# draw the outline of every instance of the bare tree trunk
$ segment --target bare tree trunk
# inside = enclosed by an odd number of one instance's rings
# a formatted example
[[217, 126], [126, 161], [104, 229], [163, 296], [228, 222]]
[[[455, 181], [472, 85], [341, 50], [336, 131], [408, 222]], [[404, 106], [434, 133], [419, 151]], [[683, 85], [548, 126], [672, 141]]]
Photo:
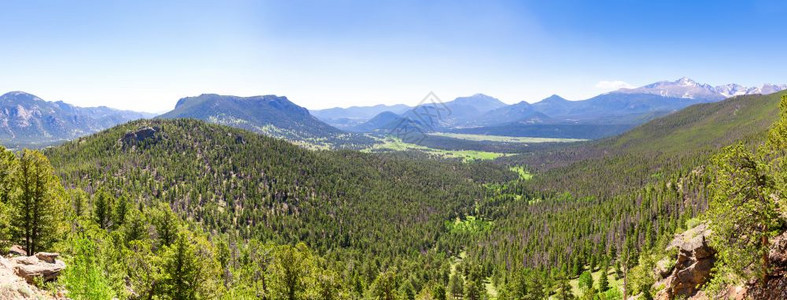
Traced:
[[763, 251], [762, 256], [762, 264], [763, 269], [762, 276], [762, 284], [765, 285], [770, 272], [769, 267], [769, 255], [768, 251], [769, 247], [769, 241], [767, 236], [762, 234], [761, 239], [761, 244], [764, 250], [766, 251]]

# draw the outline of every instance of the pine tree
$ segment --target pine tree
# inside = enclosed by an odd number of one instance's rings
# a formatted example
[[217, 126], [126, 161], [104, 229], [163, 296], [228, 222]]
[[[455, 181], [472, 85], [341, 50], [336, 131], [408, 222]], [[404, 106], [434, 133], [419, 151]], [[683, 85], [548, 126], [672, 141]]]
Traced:
[[16, 178], [14, 176], [18, 168], [18, 160], [15, 154], [1, 146], [0, 147], [0, 202], [4, 203], [8, 203], [12, 192], [16, 186], [15, 183]]
[[599, 292], [603, 293], [604, 292], [609, 289], [608, 273], [609, 269], [606, 265], [606, 264], [602, 267], [601, 274], [599, 281]]
[[557, 295], [557, 299], [563, 300], [567, 300], [574, 299], [574, 296], [571, 290], [571, 286], [570, 286], [568, 277], [562, 272], [558, 277], [556, 281], [558, 290]]
[[464, 299], [473, 300], [480, 300], [482, 296], [482, 292], [481, 289], [482, 287], [478, 281], [472, 280], [468, 280], [465, 285], [465, 289], [464, 294], [466, 298]]
[[373, 299], [388, 300], [393, 300], [397, 299], [396, 294], [396, 276], [395, 272], [389, 270], [382, 273], [374, 280], [370, 287], [370, 293]]
[[776, 203], [770, 198], [774, 191], [771, 180], [766, 171], [767, 167], [740, 143], [726, 148], [713, 159], [715, 167], [715, 179], [711, 185], [712, 195], [707, 216], [710, 220], [709, 227], [713, 234], [710, 239], [711, 244], [720, 254], [721, 265], [729, 269], [732, 274], [743, 276], [752, 262], [759, 261], [754, 266], [758, 274], [764, 277], [768, 275], [768, 257], [769, 239], [780, 225]]
[[455, 274], [450, 276], [449, 283], [449, 289], [451, 294], [454, 299], [461, 298], [464, 292], [464, 281], [461, 275], [460, 275]]
[[593, 286], [593, 280], [590, 271], [585, 271], [579, 276], [578, 283], [579, 288], [585, 293], [590, 290]]
[[185, 234], [181, 233], [171, 247], [168, 247], [164, 255], [164, 260], [162, 270], [164, 277], [161, 282], [163, 293], [173, 300], [187, 300], [198, 299], [199, 286], [201, 282], [200, 273], [200, 264], [197, 260], [197, 256], [193, 247]]
[[127, 244], [133, 241], [137, 240], [141, 240], [147, 238], [147, 233], [145, 221], [142, 216], [141, 212], [137, 210], [132, 210], [129, 214], [128, 221], [123, 225], [124, 230], [124, 234]]
[[273, 275], [273, 287], [275, 298], [292, 300], [301, 299], [311, 283], [309, 282], [310, 274], [314, 268], [311, 254], [307, 246], [303, 243], [299, 243], [294, 246], [286, 245], [278, 247], [274, 256]]
[[90, 212], [88, 212], [89, 207], [87, 201], [88, 195], [81, 189], [69, 189], [68, 191], [71, 211], [73, 212], [74, 218], [77, 218], [85, 215]]
[[11, 193], [15, 187], [14, 177], [17, 165], [17, 157], [11, 152], [0, 146], [0, 248], [4, 249], [9, 246], [8, 242], [11, 238], [11, 221], [10, 216], [12, 209], [9, 202]]
[[432, 295], [435, 300], [446, 300], [446, 291], [444, 286], [440, 284], [438, 284], [433, 288]]
[[158, 205], [158, 209], [155, 214], [154, 220], [154, 225], [156, 229], [156, 233], [158, 234], [158, 241], [160, 246], [167, 246], [172, 244], [177, 237], [178, 227], [178, 219], [174, 212], [166, 204]]
[[12, 204], [14, 214], [11, 222], [14, 229], [15, 237], [24, 245], [28, 256], [41, 251], [53, 241], [57, 229], [62, 218], [64, 191], [47, 158], [39, 152], [25, 149], [20, 156], [18, 170], [15, 177], [19, 192], [13, 197]]
[[124, 196], [120, 196], [116, 201], [112, 217], [113, 226], [119, 227], [125, 223], [129, 206], [129, 200]]
[[400, 291], [401, 296], [400, 298], [404, 300], [415, 300], [415, 292], [412, 283], [408, 280], [404, 282], [400, 288], [401, 292]]
[[110, 225], [112, 216], [111, 210], [111, 206], [113, 201], [110, 195], [105, 190], [101, 190], [94, 195], [94, 217], [97, 224], [103, 229], [108, 229]]

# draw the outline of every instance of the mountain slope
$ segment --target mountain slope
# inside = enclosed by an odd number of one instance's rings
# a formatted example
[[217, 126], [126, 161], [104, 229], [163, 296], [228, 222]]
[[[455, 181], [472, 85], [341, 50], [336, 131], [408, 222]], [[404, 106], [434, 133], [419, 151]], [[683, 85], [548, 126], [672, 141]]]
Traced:
[[[334, 109], [318, 112], [328, 122], [339, 124], [345, 129], [358, 132], [369, 132], [389, 129], [389, 122], [380, 122], [380, 119], [372, 121], [373, 117], [381, 117], [391, 121], [393, 116], [389, 114], [381, 115], [386, 111], [396, 114], [405, 119], [409, 119], [416, 123], [422, 124], [425, 130], [445, 129], [457, 126], [474, 126], [479, 116], [496, 109], [505, 108], [506, 104], [495, 98], [482, 94], [476, 94], [468, 97], [459, 97], [449, 102], [441, 102], [437, 99], [432, 99], [413, 108], [401, 105], [387, 106], [380, 105], [372, 107], [352, 108], [338, 110]], [[357, 113], [361, 108], [365, 115], [369, 112], [385, 109], [376, 114], [365, 118], [358, 117], [362, 114]], [[435, 114], [429, 118], [425, 116], [430, 114]]]
[[579, 123], [614, 124], [640, 124], [646, 120], [637, 117], [643, 115], [664, 114], [676, 111], [691, 105], [710, 101], [672, 97], [643, 93], [621, 94], [613, 93], [596, 96], [587, 100], [571, 101], [551, 97], [534, 104], [533, 108], [537, 111], [564, 122]]
[[117, 110], [105, 107], [95, 107], [87, 108], [77, 107], [60, 101], [56, 102], [49, 102], [30, 94], [22, 92], [10, 92], [0, 96], [0, 143], [10, 147], [39, 147], [60, 142], [99, 131], [115, 125], [133, 120], [149, 117], [148, 114], [129, 111]]
[[[570, 189], [582, 186], [606, 186], [608, 190], [625, 189], [638, 186], [663, 176], [660, 172], [667, 170], [681, 170], [686, 172], [695, 166], [703, 164], [708, 155], [736, 141], [744, 141], [750, 144], [761, 141], [768, 128], [778, 118], [778, 105], [782, 95], [787, 95], [787, 91], [773, 94], [741, 96], [714, 103], [698, 104], [677, 112], [651, 121], [635, 128], [619, 136], [592, 142], [583, 145], [512, 158], [511, 162], [528, 165], [531, 169], [551, 174], [540, 177], [546, 180], [540, 183], [542, 189]], [[624, 174], [625, 181], [611, 183], [602, 177], [584, 175], [589, 165], [603, 165], [607, 171]]]
[[348, 129], [349, 131], [360, 132], [364, 132], [383, 131], [387, 130], [389, 131], [399, 124], [403, 119], [401, 116], [393, 112], [385, 111], [375, 116], [371, 119], [361, 124], [352, 127]]
[[313, 146], [322, 147], [354, 147], [371, 143], [371, 139], [357, 135], [348, 134], [319, 120], [310, 114], [308, 110], [291, 102], [285, 97], [271, 95], [248, 97], [244, 97], [209, 94], [204, 94], [199, 96], [180, 99], [173, 110], [157, 117], [163, 119], [188, 118], [196, 119], [218, 124], [226, 125], [296, 142], [306, 143]]
[[506, 106], [506, 104], [496, 98], [483, 94], [476, 94], [471, 96], [465, 97], [459, 97], [452, 101], [444, 103], [450, 108], [453, 107], [458, 107], [462, 106], [466, 107], [470, 107], [475, 110], [482, 113], [486, 112]]
[[311, 114], [322, 121], [340, 129], [346, 129], [360, 124], [371, 119], [381, 113], [388, 111], [398, 114], [403, 113], [411, 108], [411, 107], [402, 104], [392, 105], [381, 105], [369, 106], [356, 106], [344, 108], [338, 108], [340, 107], [318, 110], [310, 110]]
[[509, 175], [506, 169], [487, 169], [478, 164], [472, 165], [367, 154], [354, 151], [308, 151], [284, 141], [225, 126], [187, 119], [165, 120], [160, 119], [131, 122], [45, 151], [66, 185], [93, 191], [102, 188], [117, 194], [131, 195], [145, 205], [167, 203], [183, 217], [201, 224], [207, 230], [280, 243], [308, 242], [309, 246], [322, 251], [346, 251], [389, 256], [405, 256], [436, 247], [436, 237], [445, 233], [444, 221], [451, 219], [456, 212], [469, 209], [482, 188], [475, 178], [485, 177], [489, 180]]
[[[555, 268], [565, 271], [569, 277], [576, 278], [584, 271], [595, 272], [594, 265], [609, 259], [622, 263], [621, 256], [613, 254], [622, 250], [645, 255], [654, 247], [660, 247], [669, 242], [671, 236], [708, 208], [708, 200], [713, 188], [708, 165], [710, 158], [725, 146], [740, 141], [750, 146], [763, 142], [767, 130], [777, 118], [780, 99], [787, 91], [775, 94], [740, 96], [715, 103], [699, 104], [647, 123], [621, 136], [560, 149], [505, 158], [508, 166], [524, 166], [532, 172], [532, 178], [503, 187], [504, 194], [482, 203], [477, 210], [486, 212], [479, 217], [495, 220], [491, 231], [466, 248], [467, 257], [478, 257], [483, 263], [495, 265], [499, 269], [506, 269], [510, 266], [522, 266], [526, 269], [539, 270]], [[637, 278], [651, 276], [653, 268], [647, 268], [643, 276], [628, 275], [633, 287], [650, 287], [653, 283], [642, 284]], [[638, 260], [656, 263], [657, 257], [652, 260]], [[524, 272], [514, 269], [512, 275]]]
[[[624, 89], [600, 95], [584, 100], [570, 101], [555, 95], [531, 105], [533, 110], [550, 117], [551, 121], [538, 124], [523, 122], [512, 122], [493, 124], [488, 123], [479, 128], [466, 128], [453, 130], [459, 132], [515, 136], [558, 137], [596, 139], [616, 135], [645, 122], [676, 112], [695, 104], [717, 102], [730, 96], [768, 94], [785, 89], [787, 85], [764, 85], [760, 87], [745, 87], [735, 84], [714, 87], [707, 84], [701, 84], [687, 78], [682, 78], [675, 81], [663, 81], [632, 89]], [[525, 112], [522, 116], [527, 116], [530, 112]], [[500, 120], [507, 120], [504, 118], [496, 118]]]
[[511, 123], [515, 122], [519, 123], [534, 124], [553, 122], [555, 121], [546, 114], [536, 111], [532, 105], [524, 101], [511, 105], [503, 106], [485, 113], [469, 123], [476, 126], [487, 126], [506, 123]]

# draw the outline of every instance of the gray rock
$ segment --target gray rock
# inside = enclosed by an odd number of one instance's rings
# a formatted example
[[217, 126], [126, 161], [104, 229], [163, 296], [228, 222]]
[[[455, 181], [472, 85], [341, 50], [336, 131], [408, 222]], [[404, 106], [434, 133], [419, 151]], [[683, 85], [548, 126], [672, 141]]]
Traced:
[[[699, 290], [700, 286], [707, 282], [710, 277], [710, 274], [716, 260], [715, 255], [716, 251], [709, 246], [707, 242], [707, 238], [711, 233], [706, 224], [701, 224], [695, 227], [675, 236], [669, 245], [667, 249], [678, 248], [678, 253], [674, 267], [669, 275], [663, 280], [657, 283], [665, 287], [656, 295], [656, 299], [674, 299], [678, 297], [691, 297], [696, 295]], [[656, 271], [663, 276], [665, 269], [659, 266], [663, 263], [661, 261], [657, 264]]]
[[60, 273], [66, 266], [64, 262], [53, 258], [59, 255], [55, 253], [46, 253], [40, 256], [47, 258], [48, 259], [52, 258], [54, 262], [49, 262], [39, 259], [39, 253], [34, 256], [29, 256], [15, 257], [10, 260], [13, 266], [13, 269], [17, 276], [24, 278], [29, 283], [34, 283], [36, 278], [41, 278], [45, 282], [56, 279], [60, 274]]

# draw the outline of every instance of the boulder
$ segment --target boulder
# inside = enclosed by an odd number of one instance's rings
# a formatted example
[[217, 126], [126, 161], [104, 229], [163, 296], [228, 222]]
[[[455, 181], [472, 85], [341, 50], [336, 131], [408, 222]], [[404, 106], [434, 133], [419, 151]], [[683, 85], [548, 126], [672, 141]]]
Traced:
[[53, 259], [59, 255], [55, 253], [46, 253], [40, 256], [48, 259], [52, 258], [52, 262], [39, 259], [39, 252], [36, 255], [27, 257], [23, 256], [10, 259], [14, 272], [20, 277], [24, 278], [27, 282], [32, 284], [35, 280], [35, 278], [40, 278], [45, 282], [53, 280], [57, 278], [65, 267], [65, 263], [62, 261]]
[[680, 297], [686, 298], [695, 296], [702, 298], [703, 295], [698, 295], [699, 287], [707, 282], [710, 277], [710, 274], [716, 260], [715, 255], [715, 250], [708, 246], [707, 237], [711, 234], [705, 223], [695, 227], [675, 236], [671, 243], [669, 244], [668, 249], [678, 248], [678, 254], [674, 266], [670, 273], [660, 266], [662, 263], [657, 264], [656, 270], [664, 279], [656, 283], [664, 288], [656, 295], [656, 299], [674, 299]]
[[9, 254], [16, 256], [22, 256], [27, 255], [27, 252], [22, 246], [18, 245], [12, 245], [9, 250]]
[[55, 295], [50, 291], [43, 291], [34, 285], [30, 284], [23, 278], [17, 275], [14, 270], [17, 265], [10, 259], [0, 256], [0, 299], [7, 300], [39, 299], [43, 300], [48, 299], [66, 299], [63, 294], [59, 292]]
[[60, 256], [59, 255], [58, 253], [46, 252], [40, 252], [35, 254], [35, 255], [39, 260], [54, 264], [55, 262], [56, 264], [56, 258]]

